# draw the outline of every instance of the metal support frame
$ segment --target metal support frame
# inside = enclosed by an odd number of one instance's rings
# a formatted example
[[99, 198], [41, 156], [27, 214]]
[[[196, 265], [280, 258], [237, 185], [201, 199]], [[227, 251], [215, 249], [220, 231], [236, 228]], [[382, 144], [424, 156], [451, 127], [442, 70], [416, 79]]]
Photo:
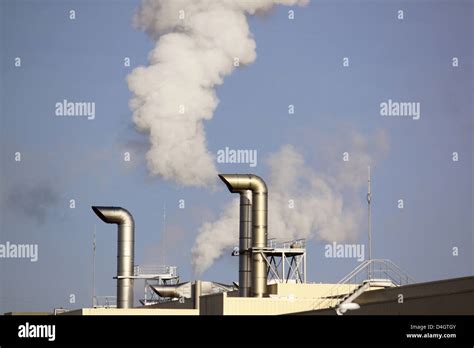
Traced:
[[298, 283], [306, 283], [306, 257], [305, 240], [303, 239], [281, 243], [277, 243], [273, 240], [270, 240], [269, 246], [262, 250], [253, 250], [252, 253], [261, 253], [262, 256], [267, 265], [267, 275], [269, 282], [287, 283], [291, 281]]

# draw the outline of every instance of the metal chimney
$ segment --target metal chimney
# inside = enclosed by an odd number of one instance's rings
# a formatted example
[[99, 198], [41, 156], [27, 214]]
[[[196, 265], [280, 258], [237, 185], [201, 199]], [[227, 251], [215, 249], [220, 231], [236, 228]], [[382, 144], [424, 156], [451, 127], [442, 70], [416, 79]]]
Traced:
[[[223, 174], [218, 175], [232, 193], [241, 193], [241, 213], [246, 209], [242, 209], [242, 191], [248, 190], [252, 191], [252, 252], [251, 293], [253, 297], [264, 297], [267, 293], [267, 267], [262, 253], [263, 249], [267, 247], [268, 232], [267, 231], [267, 188], [265, 182], [258, 176], [250, 174]], [[243, 219], [241, 215], [241, 227]], [[243, 229], [241, 228], [241, 234]]]
[[251, 251], [252, 231], [252, 191], [248, 190], [243, 190], [239, 192], [240, 194], [240, 212], [239, 235], [239, 297], [250, 297], [251, 293], [251, 271], [252, 255]]
[[134, 221], [132, 216], [126, 209], [119, 207], [105, 207], [93, 206], [92, 209], [101, 220], [107, 223], [118, 224], [117, 269], [117, 308], [133, 308], [134, 283], [133, 279], [134, 271]]

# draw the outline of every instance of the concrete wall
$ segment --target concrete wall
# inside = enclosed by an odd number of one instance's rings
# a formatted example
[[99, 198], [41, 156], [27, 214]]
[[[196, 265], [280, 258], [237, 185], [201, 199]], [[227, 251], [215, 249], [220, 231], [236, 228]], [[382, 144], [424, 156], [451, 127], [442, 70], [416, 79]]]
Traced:
[[337, 288], [337, 294], [346, 294], [350, 292], [357, 287], [357, 285], [349, 284], [340, 284], [342, 285], [330, 284], [306, 283], [307, 284], [284, 283], [276, 283], [268, 286], [269, 294], [281, 297], [308, 298], [314, 299], [326, 295], [336, 288]]
[[200, 312], [201, 315], [269, 315], [282, 314], [294, 312], [299, 312], [311, 309], [314, 304], [314, 300], [308, 299], [299, 299], [289, 300], [285, 298], [279, 298], [275, 299], [271, 298], [254, 298], [228, 297], [226, 293], [220, 293], [222, 294], [217, 294], [201, 297]]
[[277, 315], [298, 312], [314, 308], [315, 304], [315, 299], [303, 298], [304, 299], [298, 298], [290, 299], [282, 297], [280, 298], [241, 298], [237, 297], [231, 298], [226, 298], [224, 295], [224, 315]]

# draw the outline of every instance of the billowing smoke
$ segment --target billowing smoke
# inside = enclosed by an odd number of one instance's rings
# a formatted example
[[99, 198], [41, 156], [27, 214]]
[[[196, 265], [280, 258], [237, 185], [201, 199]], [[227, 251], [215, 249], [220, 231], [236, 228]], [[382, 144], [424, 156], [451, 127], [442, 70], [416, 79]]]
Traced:
[[[349, 161], [343, 161], [343, 152], [338, 152], [339, 156], [331, 161], [324, 172], [317, 172], [305, 163], [303, 156], [292, 145], [285, 145], [268, 159], [269, 174], [267, 182], [269, 190], [269, 238], [276, 238], [283, 241], [301, 238], [329, 241], [355, 240], [361, 230], [365, 229], [365, 196], [359, 191], [366, 185], [368, 165], [373, 165], [376, 159], [384, 154], [388, 147], [385, 133], [381, 132], [368, 139], [357, 133], [353, 133], [348, 147]], [[234, 198], [221, 214], [217, 221], [204, 223], [201, 227], [192, 251], [194, 271], [199, 274], [204, 271], [227, 250], [238, 244], [239, 198]]]
[[235, 69], [236, 62], [243, 65], [252, 63], [256, 58], [256, 44], [249, 29], [246, 15], [270, 10], [275, 4], [294, 5], [304, 5], [308, 0], [144, 0], [136, 13], [134, 20], [136, 26], [146, 31], [156, 44], [149, 56], [149, 66], [136, 68], [128, 77], [128, 85], [133, 95], [130, 104], [135, 124], [140, 131], [149, 133], [150, 148], [147, 154], [147, 162], [151, 174], [173, 180], [182, 185], [203, 186], [212, 184], [216, 179], [216, 170], [213, 157], [207, 148], [203, 121], [211, 119], [219, 102], [214, 87], [223, 83], [223, 78]]

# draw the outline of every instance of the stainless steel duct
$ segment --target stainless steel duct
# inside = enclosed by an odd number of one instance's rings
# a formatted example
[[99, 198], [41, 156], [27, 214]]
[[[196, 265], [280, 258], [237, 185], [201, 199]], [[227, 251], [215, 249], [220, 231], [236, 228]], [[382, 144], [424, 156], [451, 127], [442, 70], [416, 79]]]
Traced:
[[187, 282], [183, 283], [175, 284], [171, 284], [155, 285], [151, 286], [152, 290], [157, 294], [162, 297], [175, 298], [191, 298], [192, 296], [191, 282]]
[[92, 209], [99, 218], [104, 222], [118, 225], [118, 237], [117, 260], [117, 308], [133, 308], [134, 289], [133, 288], [134, 282], [132, 278], [134, 274], [134, 221], [132, 216], [126, 209], [119, 207], [107, 207], [93, 206]]
[[[246, 190], [252, 191], [252, 199], [251, 203], [252, 211], [252, 251], [251, 256], [252, 260], [251, 275], [251, 295], [254, 297], [264, 297], [267, 293], [267, 267], [262, 252], [267, 246], [268, 233], [267, 228], [267, 188], [265, 183], [260, 177], [250, 174], [220, 174], [219, 176], [231, 192], [241, 194], [241, 213], [246, 210], [242, 208], [242, 192]], [[241, 233], [243, 232], [242, 223], [243, 219], [241, 214]]]
[[251, 294], [251, 268], [252, 256], [251, 252], [252, 230], [252, 191], [248, 190], [243, 190], [239, 192], [240, 194], [240, 213], [239, 236], [239, 297], [249, 297]]

